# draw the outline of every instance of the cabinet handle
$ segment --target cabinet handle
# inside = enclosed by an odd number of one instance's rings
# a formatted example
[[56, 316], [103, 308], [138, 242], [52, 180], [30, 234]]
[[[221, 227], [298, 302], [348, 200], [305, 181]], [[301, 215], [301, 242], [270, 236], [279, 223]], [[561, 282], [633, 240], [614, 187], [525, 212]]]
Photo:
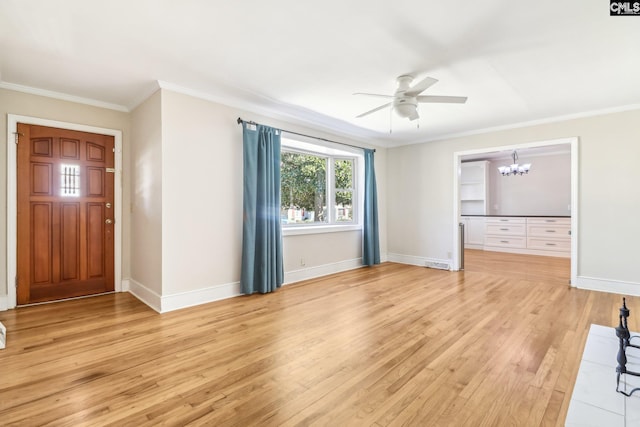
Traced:
[[500, 228], [501, 231], [509, 231], [509, 228]]
[[510, 220], [506, 219], [501, 219], [499, 221], [503, 222], [507, 222]]
[[556, 244], [554, 243], [546, 243], [546, 246], [556, 246]]
[[556, 222], [556, 220], [551, 220], [547, 219], [547, 220], [544, 221], [546, 222]]
[[508, 244], [509, 242], [510, 241], [502, 240], [499, 242]]
[[555, 230], [546, 230], [547, 233], [554, 233], [557, 231]]

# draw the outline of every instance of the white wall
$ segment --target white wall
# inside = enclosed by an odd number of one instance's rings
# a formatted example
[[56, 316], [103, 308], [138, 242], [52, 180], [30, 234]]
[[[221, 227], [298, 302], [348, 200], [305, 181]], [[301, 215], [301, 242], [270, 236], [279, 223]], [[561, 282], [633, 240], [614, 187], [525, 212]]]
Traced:
[[[291, 273], [300, 270], [304, 270], [312, 267], [327, 266], [336, 263], [351, 261], [355, 260], [359, 263], [362, 256], [362, 232], [358, 230], [349, 232], [285, 236], [283, 244], [284, 248], [283, 259], [285, 272]], [[304, 260], [304, 266], [300, 261]]]
[[131, 185], [132, 201], [129, 208], [131, 219], [131, 286], [133, 291], [146, 300], [149, 296], [139, 294], [140, 285], [158, 295], [162, 295], [162, 217], [163, 213], [162, 206], [163, 171], [161, 105], [161, 92], [157, 91], [131, 113], [132, 127], [132, 167], [128, 174], [132, 176]]
[[242, 150], [240, 127], [235, 123], [238, 113], [226, 107], [203, 100], [169, 91], [162, 90], [163, 149], [163, 280], [163, 294], [169, 295], [215, 285], [232, 283], [239, 281], [242, 224]]
[[525, 216], [536, 215], [564, 216], [571, 215], [569, 207], [571, 199], [571, 158], [570, 153], [533, 156], [523, 156], [517, 161], [521, 164], [526, 163], [532, 163], [532, 168], [529, 174], [514, 176], [503, 176], [498, 172], [498, 167], [512, 163], [512, 159], [504, 160], [494, 160], [489, 163], [489, 212], [493, 215], [521, 215]]
[[[242, 127], [235, 122], [238, 116], [277, 127], [353, 144], [360, 144], [331, 135], [289, 124], [198, 98], [162, 89], [161, 94], [162, 147], [161, 188], [162, 233], [162, 285], [160, 311], [193, 304], [197, 297], [200, 303], [207, 299], [220, 297], [219, 289], [224, 288], [230, 293], [237, 292], [240, 277], [242, 222]], [[293, 280], [331, 272], [335, 269], [351, 268], [361, 257], [361, 231], [331, 233], [284, 237], [284, 258], [286, 278]], [[385, 200], [386, 161], [384, 148], [376, 151], [376, 164], [380, 205], [381, 252], [386, 253], [386, 219]], [[133, 163], [136, 169], [158, 169], [155, 165], [147, 166], [153, 158], [143, 158], [143, 151], [135, 149]], [[135, 206], [147, 204], [146, 198], [156, 196], [135, 189]], [[157, 243], [150, 240], [140, 243], [142, 247], [150, 248]], [[133, 124], [137, 127], [140, 121], [134, 116]], [[300, 257], [305, 258], [305, 266], [300, 265]], [[139, 170], [133, 170], [137, 178], [140, 174]]]
[[640, 208], [640, 198], [638, 190], [640, 171], [635, 165], [640, 157], [640, 135], [635, 124], [640, 122], [640, 109], [617, 113], [494, 132], [396, 148], [388, 150], [388, 253], [420, 257], [447, 258], [452, 249], [453, 235], [453, 152], [569, 137], [579, 137], [579, 228], [578, 232], [579, 256], [577, 263], [579, 278], [595, 287], [613, 287], [617, 281], [640, 294], [640, 266], [636, 245], [640, 238], [640, 222], [636, 219]]
[[[6, 228], [7, 196], [6, 190], [7, 186], [7, 114], [12, 114], [70, 123], [86, 125], [117, 130], [121, 130], [123, 137], [123, 166], [124, 170], [129, 170], [130, 126], [129, 115], [122, 112], [35, 95], [0, 88], [0, 165], [2, 165], [0, 175], [0, 301], [6, 297], [7, 293], [6, 275], [7, 271], [7, 254], [6, 250], [7, 232]], [[124, 278], [129, 277], [130, 272], [129, 233], [129, 220], [128, 209], [124, 208], [123, 212], [122, 225], [123, 240], [122, 255], [122, 272]], [[125, 173], [123, 177], [123, 205], [128, 206], [130, 201], [129, 182], [129, 176]]]
[[445, 144], [429, 143], [389, 149], [387, 153], [387, 217], [388, 249], [389, 255], [413, 256], [437, 259], [449, 259], [451, 250], [452, 206], [452, 161], [453, 151]]

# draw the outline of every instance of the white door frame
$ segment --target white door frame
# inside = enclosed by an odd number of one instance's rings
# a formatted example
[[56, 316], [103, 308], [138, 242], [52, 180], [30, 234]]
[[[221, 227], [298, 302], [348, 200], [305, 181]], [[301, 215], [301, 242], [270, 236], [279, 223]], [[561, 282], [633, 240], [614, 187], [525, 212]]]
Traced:
[[6, 226], [7, 234], [7, 304], [9, 309], [16, 307], [17, 303], [16, 283], [17, 267], [17, 150], [15, 142], [18, 123], [44, 126], [114, 136], [115, 150], [114, 205], [115, 230], [114, 251], [114, 282], [116, 292], [122, 292], [122, 178], [122, 132], [118, 130], [25, 116], [8, 114], [7, 133], [7, 222]]
[[453, 242], [452, 271], [460, 271], [460, 243], [459, 222], [460, 212], [459, 185], [461, 158], [466, 155], [473, 155], [501, 151], [511, 151], [519, 149], [565, 144], [569, 144], [571, 148], [571, 260], [571, 286], [575, 287], [577, 282], [578, 270], [578, 225], [579, 217], [578, 188], [578, 144], [579, 140], [578, 137], [565, 138], [502, 146], [455, 152], [453, 156], [453, 168], [454, 172], [453, 183], [454, 206], [453, 213]]

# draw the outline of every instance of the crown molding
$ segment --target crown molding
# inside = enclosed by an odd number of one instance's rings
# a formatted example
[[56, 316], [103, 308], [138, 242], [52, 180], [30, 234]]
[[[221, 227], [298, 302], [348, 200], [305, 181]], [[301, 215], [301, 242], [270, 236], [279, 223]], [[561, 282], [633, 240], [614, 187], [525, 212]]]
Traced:
[[27, 86], [0, 81], [0, 88], [51, 98], [98, 107], [128, 113], [130, 109], [122, 105], [105, 102], [88, 98], [81, 97], [58, 92]]
[[164, 89], [240, 109], [274, 119], [281, 120], [369, 145], [381, 147], [392, 148], [453, 139], [502, 131], [541, 125], [635, 110], [640, 109], [640, 104], [633, 104], [539, 119], [460, 132], [446, 133], [431, 137], [422, 138], [407, 142], [383, 138], [378, 132], [352, 126], [343, 122], [309, 111], [252, 93], [244, 94], [258, 100], [252, 101], [243, 97], [226, 94], [216, 95], [208, 91], [196, 90], [158, 79], [153, 86], [146, 92], [147, 96], [135, 103], [130, 107], [38, 88], [0, 81], [0, 88], [82, 104], [128, 113], [132, 111], [149, 96], [158, 89]]
[[592, 117], [629, 111], [636, 110], [640, 110], [640, 104], [631, 104], [622, 106], [570, 114], [528, 121], [473, 130], [447, 134], [443, 134], [433, 138], [422, 139], [404, 144], [394, 145], [396, 147], [407, 145], [412, 145], [430, 142], [440, 141], [482, 134], [501, 131], [560, 122], [583, 118]]
[[[259, 114], [266, 117], [305, 127], [369, 146], [385, 148], [389, 146], [387, 141], [378, 138], [378, 133], [362, 128], [358, 128], [336, 119], [322, 115], [306, 109], [286, 104], [271, 98], [241, 89], [229, 87], [221, 87], [216, 91], [222, 94], [215, 95], [212, 91], [197, 90], [158, 79], [157, 84], [159, 88], [186, 95], [196, 98], [243, 110], [249, 113]], [[236, 93], [223, 93], [230, 90]]]

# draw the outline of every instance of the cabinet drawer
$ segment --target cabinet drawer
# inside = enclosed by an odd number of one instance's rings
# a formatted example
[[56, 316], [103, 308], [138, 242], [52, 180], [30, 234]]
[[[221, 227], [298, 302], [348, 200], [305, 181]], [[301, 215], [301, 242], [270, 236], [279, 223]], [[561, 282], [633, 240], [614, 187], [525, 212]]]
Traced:
[[527, 240], [527, 249], [548, 250], [555, 251], [570, 252], [571, 248], [571, 239], [549, 239], [534, 237], [529, 237]]
[[570, 225], [547, 224], [533, 224], [527, 223], [527, 236], [530, 237], [557, 238], [561, 238], [570, 239]]
[[520, 224], [506, 223], [502, 224], [490, 223], [486, 224], [485, 232], [487, 235], [512, 236], [525, 236], [525, 224]]
[[557, 218], [549, 217], [547, 218], [527, 218], [527, 224], [553, 225], [562, 225], [571, 226], [571, 218]]
[[502, 237], [498, 236], [485, 236], [485, 246], [499, 247], [510, 248], [526, 248], [526, 238], [523, 237], [507, 236]]
[[525, 224], [526, 222], [526, 218], [520, 217], [490, 217], [485, 219], [487, 223], [500, 224]]

